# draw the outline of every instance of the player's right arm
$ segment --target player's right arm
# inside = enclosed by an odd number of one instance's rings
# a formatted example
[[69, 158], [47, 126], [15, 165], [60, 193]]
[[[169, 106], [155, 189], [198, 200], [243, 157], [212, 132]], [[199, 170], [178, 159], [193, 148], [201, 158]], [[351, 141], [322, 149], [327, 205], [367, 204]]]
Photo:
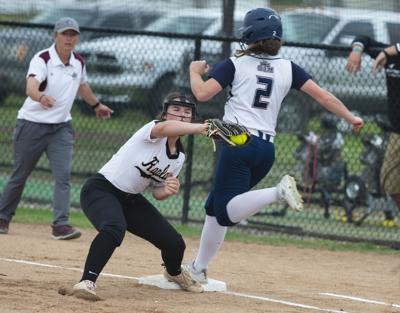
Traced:
[[193, 123], [185, 122], [174, 120], [167, 120], [158, 123], [152, 128], [151, 133], [151, 137], [153, 138], [174, 137], [188, 135], [193, 134], [193, 135], [197, 134], [201, 134], [206, 135], [208, 127], [206, 123]]
[[26, 86], [26, 95], [34, 101], [38, 101], [43, 109], [49, 109], [54, 105], [56, 100], [51, 96], [47, 95], [42, 91], [40, 89], [40, 84], [47, 79], [47, 65], [42, 56], [45, 54], [42, 50], [34, 56], [30, 62], [29, 68], [26, 77], [27, 81]]
[[206, 61], [192, 61], [189, 68], [191, 88], [193, 94], [199, 102], [205, 102], [211, 99], [223, 89], [219, 82], [213, 78], [210, 78], [205, 81], [203, 80], [202, 76], [208, 73], [210, 68]]
[[308, 79], [303, 85], [300, 90], [308, 94], [322, 106], [329, 111], [340, 117], [345, 119], [349, 123], [353, 126], [355, 133], [359, 133], [364, 124], [362, 119], [353, 115], [346, 107], [342, 102], [331, 93], [317, 85], [312, 79]]
[[44, 109], [48, 109], [52, 107], [55, 103], [55, 99], [52, 97], [39, 90], [40, 82], [33, 76], [27, 77], [26, 94], [33, 100], [39, 102], [42, 108]]

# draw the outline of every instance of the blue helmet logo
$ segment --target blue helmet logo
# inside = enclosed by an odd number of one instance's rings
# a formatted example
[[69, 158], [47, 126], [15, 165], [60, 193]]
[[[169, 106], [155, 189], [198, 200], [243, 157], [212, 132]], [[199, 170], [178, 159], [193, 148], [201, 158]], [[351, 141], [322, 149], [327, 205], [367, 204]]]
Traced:
[[239, 30], [242, 35], [242, 41], [247, 44], [252, 44], [260, 40], [269, 39], [274, 39], [281, 40], [282, 36], [282, 26], [281, 19], [277, 12], [271, 9], [259, 8], [247, 12], [247, 13], [244, 19], [243, 26]]

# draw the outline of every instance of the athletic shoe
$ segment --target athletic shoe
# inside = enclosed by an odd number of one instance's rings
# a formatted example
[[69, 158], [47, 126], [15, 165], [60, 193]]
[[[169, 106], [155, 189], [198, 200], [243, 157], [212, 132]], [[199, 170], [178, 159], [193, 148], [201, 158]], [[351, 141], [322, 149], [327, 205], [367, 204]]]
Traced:
[[81, 232], [78, 230], [67, 224], [65, 225], [52, 225], [52, 238], [58, 240], [66, 240], [79, 238], [81, 236]]
[[4, 219], [0, 219], [0, 234], [8, 234], [9, 230], [9, 224], [10, 222]]
[[278, 184], [277, 187], [280, 199], [284, 200], [288, 203], [291, 208], [297, 211], [301, 211], [303, 208], [303, 201], [300, 194], [299, 193], [296, 186], [296, 182], [294, 178], [288, 175], [285, 175]]
[[198, 293], [204, 292], [203, 291], [203, 287], [199, 283], [192, 279], [190, 273], [183, 267], [181, 267], [181, 273], [175, 276], [170, 275], [165, 269], [164, 274], [164, 276], [168, 281], [177, 283], [181, 288], [187, 291]]
[[96, 294], [96, 287], [95, 283], [89, 280], [83, 280], [73, 286], [73, 294], [75, 297], [93, 301], [101, 300], [100, 299]]
[[207, 271], [206, 269], [201, 270], [197, 270], [194, 266], [194, 261], [190, 264], [185, 266], [185, 268], [190, 274], [192, 279], [201, 284], [208, 284]]

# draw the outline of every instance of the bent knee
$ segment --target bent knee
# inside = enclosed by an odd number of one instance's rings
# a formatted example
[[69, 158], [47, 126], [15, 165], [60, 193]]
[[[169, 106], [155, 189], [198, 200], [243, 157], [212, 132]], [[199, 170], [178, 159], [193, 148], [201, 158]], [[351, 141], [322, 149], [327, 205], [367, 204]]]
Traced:
[[216, 219], [219, 225], [222, 226], [226, 226], [228, 227], [236, 225], [238, 223], [233, 223], [229, 218], [226, 209], [224, 211], [216, 215]]
[[124, 238], [126, 231], [126, 225], [120, 224], [106, 224], [108, 225], [104, 225], [101, 229], [102, 231], [106, 232], [111, 235], [115, 242], [116, 246], [120, 246]]
[[167, 244], [164, 246], [163, 250], [170, 251], [174, 251], [174, 253], [183, 253], [186, 248], [186, 245], [184, 240], [180, 234], [177, 234], [173, 239], [169, 240]]

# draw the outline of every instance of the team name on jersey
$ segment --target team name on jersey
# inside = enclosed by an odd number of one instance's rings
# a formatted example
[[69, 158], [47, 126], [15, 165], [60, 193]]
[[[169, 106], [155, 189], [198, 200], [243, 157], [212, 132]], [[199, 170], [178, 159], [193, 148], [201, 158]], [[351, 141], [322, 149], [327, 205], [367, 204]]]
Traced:
[[152, 160], [146, 163], [142, 161], [141, 165], [145, 168], [141, 168], [137, 166], [135, 166], [139, 171], [142, 177], [151, 179], [157, 182], [162, 182], [156, 178], [158, 178], [162, 180], [166, 179], [168, 175], [168, 171], [170, 167], [169, 163], [164, 169], [155, 166], [160, 162], [158, 158], [155, 155]]
[[257, 65], [257, 70], [263, 72], [269, 73], [273, 73], [274, 72], [274, 68], [272, 67], [270, 63], [265, 60], [262, 60], [258, 66]]

